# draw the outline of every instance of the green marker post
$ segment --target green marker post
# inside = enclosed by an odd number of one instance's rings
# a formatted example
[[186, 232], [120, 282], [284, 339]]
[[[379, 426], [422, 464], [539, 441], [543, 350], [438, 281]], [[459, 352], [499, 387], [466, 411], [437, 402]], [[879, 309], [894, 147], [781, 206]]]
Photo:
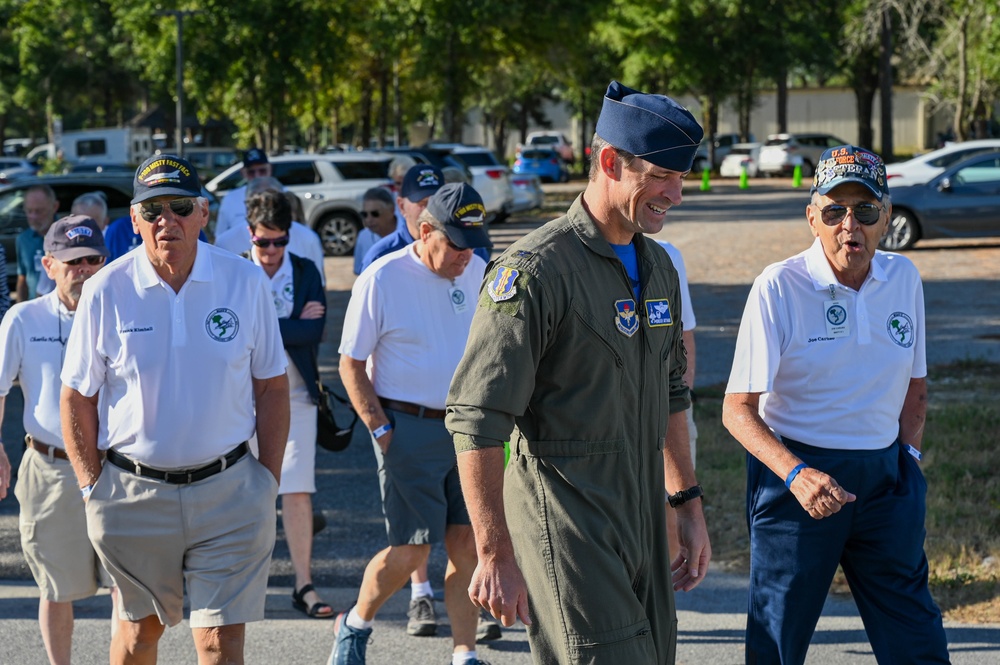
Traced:
[[748, 173], [746, 165], [742, 165], [741, 169], [739, 181], [739, 190], [745, 190], [749, 189]]
[[802, 184], [802, 168], [800, 164], [796, 164], [794, 168], [793, 175], [793, 179], [792, 186], [795, 188], [800, 188]]
[[702, 173], [702, 179], [700, 187], [700, 191], [705, 192], [711, 191], [710, 177], [710, 173], [709, 169], [705, 168]]

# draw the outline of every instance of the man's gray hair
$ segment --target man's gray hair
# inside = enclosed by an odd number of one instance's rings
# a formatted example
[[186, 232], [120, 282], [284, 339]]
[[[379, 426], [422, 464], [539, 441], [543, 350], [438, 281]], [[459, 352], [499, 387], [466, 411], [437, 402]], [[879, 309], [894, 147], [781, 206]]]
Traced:
[[384, 187], [372, 187], [364, 192], [362, 199], [364, 201], [373, 201], [381, 203], [391, 207], [395, 205], [394, 199], [390, 191]]
[[107, 216], [108, 208], [106, 198], [104, 193], [100, 191], [95, 191], [82, 194], [73, 201], [71, 208], [71, 214], [78, 214], [78, 207], [93, 208], [100, 210], [100, 219], [94, 221], [100, 222]]
[[388, 170], [388, 177], [394, 180], [398, 177], [402, 178], [410, 168], [416, 165], [416, 160], [408, 155], [400, 155], [391, 160]]
[[269, 176], [263, 176], [252, 179], [247, 185], [246, 192], [246, 198], [254, 194], [266, 191], [284, 192], [285, 189], [282, 183], [276, 178]]
[[444, 224], [438, 220], [425, 208], [420, 214], [416, 221], [419, 229], [420, 224], [425, 222], [431, 226], [435, 230], [445, 232]]
[[600, 151], [605, 147], [610, 146], [614, 150], [626, 169], [637, 157], [629, 152], [611, 145], [610, 143], [595, 133], [591, 143], [589, 180], [595, 181], [600, 171], [599, 158]]

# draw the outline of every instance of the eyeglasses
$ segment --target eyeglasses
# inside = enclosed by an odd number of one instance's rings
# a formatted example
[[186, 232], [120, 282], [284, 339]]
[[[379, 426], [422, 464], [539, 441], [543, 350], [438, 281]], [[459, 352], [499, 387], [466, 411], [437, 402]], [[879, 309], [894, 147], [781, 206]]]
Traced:
[[62, 261], [65, 264], [71, 266], [77, 266], [84, 262], [91, 266], [97, 266], [102, 264], [106, 261], [105, 257], [97, 255], [93, 255], [70, 260]]
[[262, 238], [255, 236], [251, 236], [251, 240], [254, 245], [260, 248], [268, 248], [272, 246], [277, 247], [275, 248], [288, 246], [290, 239], [289, 234], [272, 239]]
[[848, 210], [852, 211], [854, 217], [860, 224], [868, 226], [876, 224], [879, 220], [883, 208], [875, 204], [866, 202], [851, 206], [846, 206], [838, 204], [831, 204], [820, 209], [822, 221], [829, 226], [833, 226], [842, 222], [845, 218]]
[[[171, 200], [167, 204], [174, 215], [178, 217], [186, 217], [192, 214], [195, 208], [195, 203], [193, 199], [186, 199]], [[140, 203], [140, 214], [143, 219], [148, 222], [154, 222], [162, 216], [165, 204], [157, 203]]]
[[366, 211], [362, 210], [360, 213], [361, 218], [364, 219], [370, 216], [373, 218], [379, 218], [381, 215], [380, 211], [374, 210], [376, 211]]

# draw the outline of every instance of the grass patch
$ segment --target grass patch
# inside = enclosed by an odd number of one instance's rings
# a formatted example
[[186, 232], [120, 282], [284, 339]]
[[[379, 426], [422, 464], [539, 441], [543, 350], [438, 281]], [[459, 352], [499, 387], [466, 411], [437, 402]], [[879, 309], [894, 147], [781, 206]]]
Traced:
[[[921, 465], [928, 483], [926, 550], [929, 562], [931, 591], [948, 620], [982, 623], [1000, 623], [1000, 454], [996, 451], [1000, 435], [1000, 409], [995, 396], [1000, 393], [1000, 365], [971, 360], [931, 368], [928, 380], [930, 399]], [[745, 516], [745, 451], [721, 425], [723, 386], [699, 390], [695, 411], [699, 432], [697, 462], [699, 479], [706, 492], [705, 512], [713, 548], [713, 558], [724, 568], [741, 572], [749, 569], [748, 537]], [[846, 588], [839, 579], [833, 586], [838, 592]]]

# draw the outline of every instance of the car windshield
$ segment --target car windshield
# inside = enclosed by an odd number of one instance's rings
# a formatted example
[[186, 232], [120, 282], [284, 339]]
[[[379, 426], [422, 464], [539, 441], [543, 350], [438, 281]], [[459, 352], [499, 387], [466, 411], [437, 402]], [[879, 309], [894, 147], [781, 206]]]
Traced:
[[552, 151], [548, 150], [529, 150], [521, 152], [521, 158], [531, 160], [542, 160], [555, 158], [556, 154]]
[[534, 136], [530, 141], [530, 143], [535, 144], [554, 144], [558, 143], [558, 137], [554, 136]]
[[491, 152], [486, 151], [480, 152], [466, 152], [456, 153], [459, 158], [468, 166], [496, 166], [501, 163], [495, 158]]
[[752, 148], [745, 148], [735, 147], [730, 150], [730, 155], [750, 155]]
[[964, 150], [958, 150], [942, 156], [930, 161], [929, 164], [934, 167], [945, 168], [964, 159], [983, 152], [992, 152], [998, 148], [972, 148]]

